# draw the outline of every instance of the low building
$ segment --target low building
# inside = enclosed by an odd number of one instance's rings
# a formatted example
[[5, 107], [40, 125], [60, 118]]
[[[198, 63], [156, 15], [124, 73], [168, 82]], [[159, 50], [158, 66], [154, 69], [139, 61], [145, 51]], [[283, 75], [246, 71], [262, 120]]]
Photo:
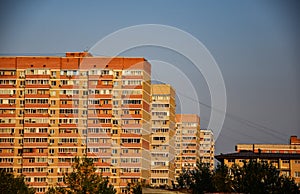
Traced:
[[237, 152], [248, 150], [248, 151], [252, 151], [255, 153], [261, 152], [262, 153], [289, 153], [293, 154], [297, 153], [300, 154], [300, 139], [295, 136], [291, 136], [290, 139], [290, 143], [288, 144], [237, 144], [235, 149], [236, 149]]
[[300, 186], [300, 147], [299, 140], [296, 136], [292, 136], [289, 144], [238, 144], [236, 147], [237, 152], [233, 153], [221, 154], [214, 157], [223, 164], [227, 165], [229, 168], [235, 164], [242, 166], [245, 161], [253, 160], [264, 161], [275, 166], [279, 170], [281, 175], [285, 175], [294, 178], [296, 183]]

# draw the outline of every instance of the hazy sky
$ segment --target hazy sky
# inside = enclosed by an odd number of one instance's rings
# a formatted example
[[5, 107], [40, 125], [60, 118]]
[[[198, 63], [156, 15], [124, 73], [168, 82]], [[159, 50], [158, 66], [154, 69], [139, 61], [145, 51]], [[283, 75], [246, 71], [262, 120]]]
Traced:
[[[0, 1], [0, 54], [4, 55], [29, 54], [61, 54], [68, 51], [80, 51], [88, 49], [105, 36], [119, 29], [140, 24], [161, 24], [173, 26], [188, 32], [204, 44], [214, 57], [221, 70], [226, 85], [227, 99], [227, 112], [225, 122], [216, 144], [216, 153], [233, 151], [235, 143], [288, 143], [290, 134], [300, 136], [300, 60], [299, 45], [300, 25], [299, 2], [286, 0], [251, 0], [240, 1], [236, 0], [218, 1], [214, 0], [200, 1], [187, 1], [165, 0], [140, 1], [136, 0], [122, 1], [63, 1], [55, 0], [47, 1]], [[210, 95], [204, 78], [195, 73], [194, 69], [189, 60], [177, 53], [166, 49], [155, 47], [143, 47], [129, 50], [121, 54], [127, 56], [143, 56], [149, 60], [160, 60], [178, 67], [190, 80], [197, 89], [198, 98], [201, 103], [210, 104]], [[174, 85], [182, 105], [177, 107], [179, 112], [184, 105], [184, 113], [197, 113], [194, 107], [199, 105], [188, 93], [178, 80], [169, 84]], [[210, 108], [201, 105], [201, 127], [206, 129], [210, 113]], [[155, 74], [166, 69], [168, 65], [160, 64], [153, 67], [154, 79], [158, 79]], [[166, 75], [172, 77], [169, 71]]]

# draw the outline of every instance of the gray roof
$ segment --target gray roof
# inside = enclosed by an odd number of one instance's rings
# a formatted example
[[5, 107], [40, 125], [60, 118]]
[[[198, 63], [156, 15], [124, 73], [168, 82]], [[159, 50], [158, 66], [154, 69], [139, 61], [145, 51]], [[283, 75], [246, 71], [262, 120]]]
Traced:
[[284, 159], [289, 160], [291, 159], [296, 160], [300, 159], [300, 154], [282, 153], [255, 153], [251, 151], [242, 151], [240, 152], [232, 153], [216, 155], [215, 158], [220, 161], [222, 161], [225, 159], [258, 159], [256, 158], [265, 159]]

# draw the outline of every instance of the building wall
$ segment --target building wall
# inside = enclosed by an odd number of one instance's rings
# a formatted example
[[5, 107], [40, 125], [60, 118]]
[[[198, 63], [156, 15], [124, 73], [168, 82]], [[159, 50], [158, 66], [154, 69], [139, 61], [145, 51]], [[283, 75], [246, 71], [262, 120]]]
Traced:
[[[291, 136], [289, 144], [237, 144], [236, 149], [237, 153], [246, 153], [250, 151], [254, 153], [268, 154], [268, 153], [277, 155], [281, 155], [283, 157], [274, 158], [272, 155], [272, 158], [263, 159], [267, 161], [278, 169], [279, 169], [281, 174], [294, 178], [296, 183], [300, 186], [300, 159], [298, 158], [295, 159], [287, 157], [290, 155], [296, 155], [300, 153], [300, 147], [299, 138], [296, 136]], [[249, 161], [249, 159], [245, 158], [237, 158], [239, 157], [234, 158], [230, 157], [231, 158], [226, 158], [226, 154], [220, 158], [224, 158], [224, 163], [230, 167], [234, 164], [243, 165], [244, 160]]]
[[215, 145], [214, 138], [212, 130], [205, 129], [201, 129], [200, 132], [200, 161], [208, 166], [209, 166], [210, 170], [214, 170], [214, 159]]
[[108, 176], [119, 192], [127, 186], [127, 182], [149, 180], [150, 158], [150, 128], [151, 66], [144, 58], [125, 58], [121, 57], [115, 58], [92, 57], [87, 53], [67, 53], [65, 57], [0, 57], [0, 167], [19, 175], [23, 172], [29, 185], [36, 188], [42, 194], [50, 185], [62, 184], [63, 173], [71, 170], [71, 163], [75, 156], [87, 156], [93, 158], [98, 171], [102, 171], [103, 176]]
[[151, 149], [151, 180], [150, 182], [152, 186], [166, 186], [171, 187], [174, 181], [174, 173], [175, 141], [175, 92], [173, 88], [169, 85], [165, 84], [152, 84], [152, 122]]
[[175, 119], [176, 123], [176, 136], [175, 147], [176, 151], [175, 164], [176, 164], [175, 171], [175, 178], [179, 177], [179, 174], [184, 170], [190, 169], [191, 171], [195, 166], [196, 168], [196, 162], [200, 160], [200, 119], [198, 115], [192, 114], [177, 114]]
[[236, 147], [236, 151], [239, 152], [243, 150], [253, 151], [257, 154], [260, 150], [261, 153], [292, 153], [290, 154], [296, 153], [300, 153], [300, 142], [299, 144], [300, 139], [299, 139], [295, 136], [291, 136], [290, 140], [290, 144], [237, 144]]

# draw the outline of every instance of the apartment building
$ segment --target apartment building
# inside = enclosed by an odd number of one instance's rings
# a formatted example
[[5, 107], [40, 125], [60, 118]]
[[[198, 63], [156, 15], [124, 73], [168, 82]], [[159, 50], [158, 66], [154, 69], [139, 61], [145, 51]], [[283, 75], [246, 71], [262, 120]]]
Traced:
[[175, 178], [179, 177], [179, 174], [184, 170], [190, 169], [191, 170], [196, 166], [196, 162], [201, 160], [200, 159], [200, 119], [198, 115], [192, 114], [177, 114], [175, 119], [176, 123], [176, 131], [175, 148], [176, 152], [175, 163], [176, 164], [175, 171]]
[[291, 136], [290, 139], [290, 143], [288, 144], [237, 144], [235, 148], [237, 152], [246, 151], [244, 150], [252, 151], [256, 153], [260, 152], [261, 153], [289, 153], [293, 154], [297, 153], [300, 154], [300, 139], [295, 136]]
[[175, 162], [174, 164], [175, 156], [175, 111], [176, 107], [175, 100], [175, 92], [173, 88], [169, 85], [165, 84], [152, 84], [152, 105], [151, 103], [152, 121], [151, 145], [150, 149], [151, 155], [151, 179], [150, 184], [155, 187], [159, 187], [164, 186], [171, 187], [175, 180], [174, 181]]
[[215, 143], [214, 138], [213, 131], [208, 129], [201, 129], [200, 132], [200, 160], [203, 164], [207, 165], [210, 169], [210, 170], [214, 170], [214, 161]]
[[119, 193], [126, 193], [127, 182], [148, 181], [150, 176], [150, 127], [151, 75], [151, 65], [143, 58], [122, 58], [94, 57], [84, 51], [79, 53], [68, 53], [64, 56], [32, 56], [0, 57], [0, 167], [17, 175], [23, 174], [27, 183], [36, 189], [37, 193], [44, 193], [49, 186], [63, 184], [63, 173], [71, 170], [71, 164], [75, 156], [85, 156], [92, 157], [99, 172], [108, 177]]
[[299, 186], [300, 184], [300, 141], [296, 136], [292, 136], [290, 140], [290, 144], [240, 144], [236, 145], [237, 152], [234, 153], [222, 154], [214, 157], [222, 163], [230, 167], [235, 164], [242, 165], [244, 161], [248, 161], [251, 159], [268, 162], [274, 166], [279, 170], [281, 175], [289, 176], [295, 179], [295, 181]]

